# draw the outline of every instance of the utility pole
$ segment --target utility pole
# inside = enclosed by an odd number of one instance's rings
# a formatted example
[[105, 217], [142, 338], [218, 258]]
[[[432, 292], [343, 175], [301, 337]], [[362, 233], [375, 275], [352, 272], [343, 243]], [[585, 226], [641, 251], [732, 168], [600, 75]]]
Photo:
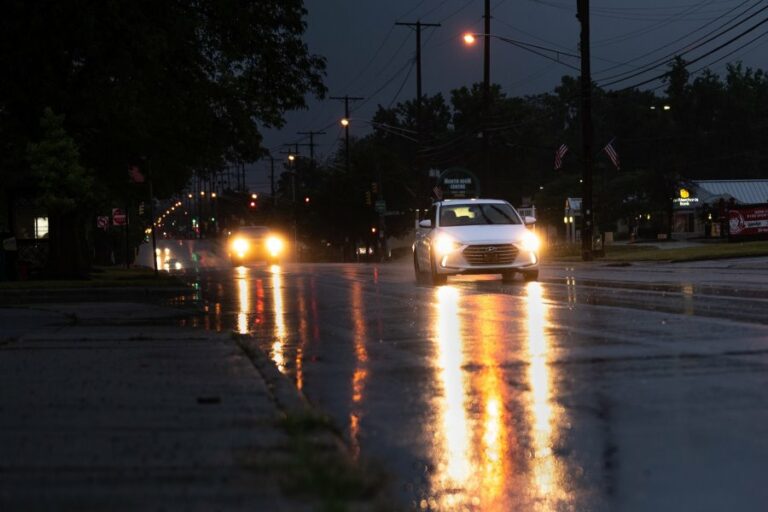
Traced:
[[422, 27], [440, 27], [440, 23], [424, 23], [418, 21], [414, 22], [396, 22], [395, 26], [402, 26], [415, 27], [416, 35], [416, 118], [419, 144], [421, 145], [423, 141], [422, 99], [422, 86], [421, 63], [421, 31]]
[[582, 259], [589, 262], [593, 259], [592, 247], [593, 241], [593, 219], [592, 188], [593, 129], [591, 115], [591, 85], [589, 13], [589, 0], [577, 0], [578, 11], [577, 16], [581, 24], [580, 48], [581, 62], [581, 127], [583, 168], [582, 185]]
[[302, 135], [308, 135], [310, 141], [308, 145], [310, 152], [310, 165], [314, 170], [314, 164], [315, 160], [314, 155], [314, 149], [315, 145], [314, 138], [315, 135], [323, 135], [327, 132], [319, 131], [308, 131], [306, 132], [297, 132], [297, 134]]
[[344, 101], [345, 110], [344, 119], [348, 121], [344, 124], [345, 136], [345, 163], [346, 171], [349, 172], [350, 166], [350, 156], [349, 133], [349, 102], [363, 100], [363, 97], [353, 97], [346, 95], [342, 96], [330, 97], [330, 99]]
[[274, 157], [270, 156], [270, 180], [271, 194], [273, 206], [276, 205], [275, 186], [274, 163]]
[[490, 146], [488, 139], [489, 133], [487, 128], [490, 111], [490, 70], [491, 18], [490, 0], [484, 0], [484, 56], [483, 79], [483, 107], [482, 130], [483, 166], [483, 173], [487, 181], [485, 185], [487, 190], [491, 190], [491, 183], [490, 156], [489, 152]]

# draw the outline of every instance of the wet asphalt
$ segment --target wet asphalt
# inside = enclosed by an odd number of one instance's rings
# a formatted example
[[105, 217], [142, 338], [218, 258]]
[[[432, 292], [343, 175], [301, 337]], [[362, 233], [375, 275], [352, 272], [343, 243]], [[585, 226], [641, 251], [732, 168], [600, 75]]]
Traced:
[[445, 510], [764, 510], [768, 497], [768, 392], [768, 263], [759, 260], [753, 265], [651, 265], [614, 268], [598, 264], [549, 265], [542, 269], [542, 282], [503, 284], [498, 276], [454, 278], [441, 288], [416, 284], [408, 262], [381, 264], [297, 264], [210, 269], [186, 274], [196, 287], [196, 295], [176, 302], [200, 301], [207, 312], [182, 324], [249, 334], [314, 405], [327, 412], [343, 430], [355, 456], [384, 468], [400, 501], [394, 509]]

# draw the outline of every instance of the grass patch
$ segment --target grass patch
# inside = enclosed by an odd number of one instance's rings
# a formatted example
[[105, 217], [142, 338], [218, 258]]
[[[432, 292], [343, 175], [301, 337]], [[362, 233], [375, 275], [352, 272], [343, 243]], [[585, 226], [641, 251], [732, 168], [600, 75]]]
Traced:
[[327, 440], [338, 438], [339, 430], [327, 416], [314, 413], [303, 413], [299, 414], [289, 414], [278, 424], [291, 436], [290, 449], [295, 461], [281, 484], [284, 491], [292, 495], [307, 495], [319, 497], [323, 504], [323, 511], [345, 511], [350, 503], [374, 500], [380, 493], [384, 480], [383, 474], [349, 458], [343, 450], [333, 445], [329, 446]]
[[[768, 256], [768, 242], [763, 241], [755, 242], [729, 243], [703, 243], [697, 246], [671, 249], [661, 249], [655, 246], [649, 246], [641, 244], [617, 245], [606, 246], [606, 254], [600, 261], [619, 262], [646, 261], [686, 262], [736, 258]], [[549, 251], [549, 260], [572, 261], [580, 260], [580, 247], [558, 247]]]
[[76, 289], [111, 288], [133, 287], [140, 288], [175, 287], [185, 287], [185, 283], [179, 279], [164, 272], [160, 272], [156, 278], [152, 269], [136, 268], [95, 267], [91, 272], [88, 278], [79, 280], [71, 279], [58, 280], [54, 279], [36, 279], [24, 281], [6, 281], [0, 282], [0, 290]]

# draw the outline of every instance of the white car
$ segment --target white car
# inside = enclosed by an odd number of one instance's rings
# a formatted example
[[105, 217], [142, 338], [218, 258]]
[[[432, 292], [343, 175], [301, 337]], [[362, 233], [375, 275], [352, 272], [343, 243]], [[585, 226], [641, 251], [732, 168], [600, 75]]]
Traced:
[[441, 200], [433, 204], [429, 211], [428, 218], [420, 221], [413, 249], [414, 266], [417, 282], [427, 278], [434, 285], [444, 284], [449, 275], [464, 274], [501, 274], [504, 281], [511, 281], [518, 272], [527, 281], [537, 280], [539, 271], [539, 240], [528, 226], [536, 222], [532, 217], [522, 218], [507, 201], [490, 199]]

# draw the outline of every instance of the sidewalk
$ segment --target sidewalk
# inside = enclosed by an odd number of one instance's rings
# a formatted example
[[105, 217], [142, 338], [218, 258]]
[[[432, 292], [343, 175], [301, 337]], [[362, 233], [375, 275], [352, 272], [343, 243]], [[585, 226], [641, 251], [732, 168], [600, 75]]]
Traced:
[[328, 506], [348, 505], [352, 509], [371, 509], [369, 504], [296, 487], [319, 465], [304, 452], [323, 454], [325, 465], [329, 456], [337, 466], [351, 465], [345, 448], [329, 430], [317, 429], [305, 432], [283, 426], [317, 416], [293, 387], [244, 342], [224, 334], [154, 325], [114, 325], [128, 316], [134, 322], [144, 319], [150, 322], [189, 312], [138, 303], [68, 303], [37, 306], [33, 309], [0, 308], [0, 510], [321, 510]]

